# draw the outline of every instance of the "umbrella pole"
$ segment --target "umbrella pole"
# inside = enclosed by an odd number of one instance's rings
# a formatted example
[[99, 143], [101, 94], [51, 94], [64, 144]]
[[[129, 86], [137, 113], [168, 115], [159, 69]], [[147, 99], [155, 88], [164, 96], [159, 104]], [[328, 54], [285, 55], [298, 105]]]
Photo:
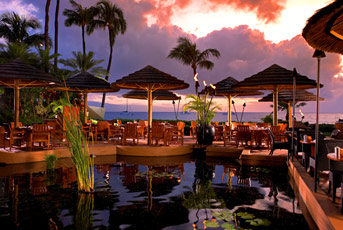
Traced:
[[273, 124], [275, 127], [278, 123], [278, 113], [277, 115], [278, 111], [278, 90], [275, 86], [274, 88], [273, 93]]
[[[293, 85], [292, 106], [293, 110], [292, 111], [292, 154], [291, 152], [292, 156], [292, 160], [293, 162], [294, 153], [295, 155], [294, 138], [294, 133], [295, 117], [295, 105], [296, 89], [296, 71], [294, 71], [293, 78]], [[289, 159], [289, 154], [288, 152], [288, 161]], [[297, 141], [299, 141], [298, 139]]]
[[151, 143], [151, 135], [152, 119], [152, 103], [153, 105], [152, 96], [152, 89], [150, 85], [147, 90], [148, 98], [148, 145], [152, 144]]
[[316, 141], [315, 146], [315, 162], [314, 177], [315, 181], [314, 186], [314, 190], [316, 193], [317, 189], [317, 180], [319, 180], [318, 177], [318, 159], [319, 141], [319, 107], [320, 89], [320, 56], [318, 56], [317, 59], [318, 63], [317, 68], [317, 86], [316, 105], [316, 117], [315, 136]]
[[87, 109], [88, 97], [88, 93], [86, 92], [83, 93], [84, 99], [84, 121], [83, 121], [85, 125], [87, 122]]
[[19, 124], [19, 105], [20, 89], [17, 83], [17, 81], [15, 81], [14, 86], [14, 127], [17, 128]]
[[291, 119], [293, 119], [292, 115], [293, 113], [292, 104], [290, 100], [288, 103], [288, 122], [289, 122], [288, 126], [289, 128], [293, 127], [293, 120]]
[[231, 127], [231, 120], [232, 122], [231, 113], [231, 102], [232, 98], [231, 95], [229, 95], [227, 96], [228, 102], [228, 126]]

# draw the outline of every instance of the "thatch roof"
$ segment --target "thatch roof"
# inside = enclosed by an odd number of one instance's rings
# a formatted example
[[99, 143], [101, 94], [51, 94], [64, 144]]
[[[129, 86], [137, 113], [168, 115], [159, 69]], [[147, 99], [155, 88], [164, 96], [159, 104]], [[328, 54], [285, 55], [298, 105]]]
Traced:
[[66, 86], [56, 87], [57, 90], [64, 90], [78, 92], [86, 92], [90, 93], [103, 92], [116, 92], [120, 90], [117, 88], [111, 88], [110, 83], [104, 79], [99, 77], [97, 77], [87, 72], [81, 72], [67, 78], [65, 81]]
[[[312, 93], [305, 90], [297, 90], [296, 93], [295, 101], [297, 102], [302, 101], [316, 101], [316, 95]], [[289, 90], [285, 90], [287, 91], [282, 91], [278, 93], [278, 101], [289, 102], [293, 101], [293, 91]], [[273, 94], [268, 94], [268, 95], [259, 100], [259, 102], [272, 102], [273, 100]], [[325, 100], [322, 98], [320, 98], [320, 100]]]
[[214, 84], [216, 87], [215, 92], [215, 96], [230, 96], [228, 95], [235, 96], [246, 96], [263, 95], [263, 93], [256, 90], [241, 90], [233, 89], [233, 86], [237, 85], [240, 82], [234, 78], [230, 76]]
[[39, 87], [52, 85], [59, 82], [59, 80], [53, 76], [22, 61], [18, 59], [14, 60], [0, 65], [0, 87], [14, 87], [14, 82], [20, 87]]
[[114, 83], [112, 83], [111, 87], [116, 87], [124, 89], [146, 89], [150, 87], [155, 90], [170, 90], [185, 89], [190, 86], [182, 80], [180, 80], [173, 76], [169, 74], [163, 72], [149, 65], [144, 68], [128, 75], [118, 80]]
[[303, 30], [302, 34], [305, 39], [309, 45], [316, 49], [323, 51], [338, 53], [343, 54], [343, 26], [342, 22], [343, 18], [343, 4], [342, 0], [337, 0], [325, 7], [320, 9], [312, 16], [308, 20], [306, 25]]
[[273, 90], [275, 87], [279, 90], [283, 90], [292, 89], [293, 85], [293, 75], [297, 76], [296, 77], [296, 89], [302, 89], [315, 88], [317, 84], [315, 80], [309, 79], [308, 77], [298, 74], [295, 69], [292, 71], [275, 64], [264, 70], [245, 79], [234, 86], [233, 85], [233, 89], [257, 90]]
[[[169, 91], [153, 91], [152, 94], [153, 100], [180, 100], [181, 98], [181, 97]], [[144, 90], [133, 90], [123, 95], [124, 98], [137, 99], [142, 99], [147, 100], [147, 92]]]

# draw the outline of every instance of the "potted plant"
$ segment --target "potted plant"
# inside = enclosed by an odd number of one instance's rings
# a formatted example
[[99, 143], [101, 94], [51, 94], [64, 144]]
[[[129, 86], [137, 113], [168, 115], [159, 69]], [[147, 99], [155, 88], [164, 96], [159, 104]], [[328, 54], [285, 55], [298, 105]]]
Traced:
[[216, 110], [221, 108], [212, 101], [213, 97], [212, 95], [210, 100], [208, 100], [209, 95], [209, 91], [205, 90], [206, 94], [199, 96], [193, 95], [189, 95], [185, 98], [190, 100], [186, 103], [183, 108], [183, 112], [190, 111], [195, 111], [197, 114], [197, 119], [198, 123], [197, 128], [197, 143], [200, 145], [211, 145], [213, 141], [215, 134], [215, 128], [211, 124], [212, 120], [216, 114]]

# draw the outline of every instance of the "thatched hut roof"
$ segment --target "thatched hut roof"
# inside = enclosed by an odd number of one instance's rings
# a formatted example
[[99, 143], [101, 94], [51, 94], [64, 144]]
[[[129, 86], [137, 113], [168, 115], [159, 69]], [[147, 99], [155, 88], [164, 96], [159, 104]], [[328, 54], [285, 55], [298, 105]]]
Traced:
[[51, 86], [56, 83], [59, 83], [59, 80], [53, 76], [38, 69], [18, 59], [16, 59], [9, 62], [0, 65], [0, 87], [14, 87], [14, 83], [15, 84], [20, 87], [34, 87]]
[[57, 90], [62, 90], [78, 92], [96, 93], [99, 92], [116, 92], [120, 90], [117, 88], [112, 88], [109, 82], [102, 78], [93, 75], [87, 72], [81, 72], [67, 78], [65, 81], [66, 87], [62, 85], [61, 87], [56, 87]]
[[263, 93], [256, 90], [243, 90], [233, 89], [233, 86], [237, 85], [240, 82], [234, 78], [230, 76], [214, 84], [216, 88], [215, 91], [215, 96], [229, 96], [227, 95], [236, 96], [246, 96], [263, 95]]
[[343, 4], [342, 0], [336, 0], [327, 6], [320, 9], [312, 16], [308, 20], [306, 25], [303, 30], [302, 35], [305, 39], [309, 45], [316, 49], [323, 51], [338, 53], [343, 54]]
[[110, 86], [126, 89], [142, 89], [153, 88], [153, 90], [170, 90], [185, 89], [189, 87], [189, 84], [184, 82], [183, 80], [180, 80], [175, 77], [171, 75], [161, 71], [149, 65], [144, 68], [128, 75], [118, 80]]
[[264, 70], [245, 79], [234, 86], [233, 85], [233, 89], [257, 90], [274, 90], [275, 88], [279, 90], [283, 90], [292, 89], [293, 85], [293, 75], [297, 76], [296, 77], [296, 89], [302, 89], [315, 88], [317, 84], [315, 80], [309, 79], [308, 77], [298, 74], [295, 69], [292, 71], [282, 67], [274, 63], [273, 65]]
[[[181, 98], [181, 97], [169, 91], [153, 91], [152, 94], [153, 100], [180, 100]], [[147, 92], [143, 90], [133, 90], [123, 95], [124, 98], [136, 99], [140, 99], [147, 100]]]
[[[316, 101], [316, 95], [312, 93], [305, 90], [297, 90], [296, 93], [295, 101], [297, 102], [302, 101]], [[293, 101], [293, 91], [289, 90], [285, 91], [282, 91], [278, 93], [278, 100], [281, 101], [285, 102], [289, 102]], [[259, 102], [272, 102], [273, 100], [273, 96], [272, 94], [268, 94], [268, 95], [259, 100]], [[325, 100], [322, 98], [320, 98], [320, 100]]]

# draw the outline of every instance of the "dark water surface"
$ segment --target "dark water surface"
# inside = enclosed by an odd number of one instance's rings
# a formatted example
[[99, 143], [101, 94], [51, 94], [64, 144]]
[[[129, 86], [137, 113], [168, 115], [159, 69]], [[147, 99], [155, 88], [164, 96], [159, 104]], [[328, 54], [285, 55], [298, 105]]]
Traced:
[[95, 194], [78, 194], [75, 172], [70, 159], [59, 160], [54, 171], [45, 171], [45, 163], [27, 164], [0, 167], [0, 229], [206, 229], [309, 229], [292, 189], [288, 183], [287, 167], [281, 168], [242, 167], [234, 161], [209, 159], [205, 160], [193, 159], [189, 156], [157, 158], [121, 157], [96, 157], [95, 177], [96, 189]]

